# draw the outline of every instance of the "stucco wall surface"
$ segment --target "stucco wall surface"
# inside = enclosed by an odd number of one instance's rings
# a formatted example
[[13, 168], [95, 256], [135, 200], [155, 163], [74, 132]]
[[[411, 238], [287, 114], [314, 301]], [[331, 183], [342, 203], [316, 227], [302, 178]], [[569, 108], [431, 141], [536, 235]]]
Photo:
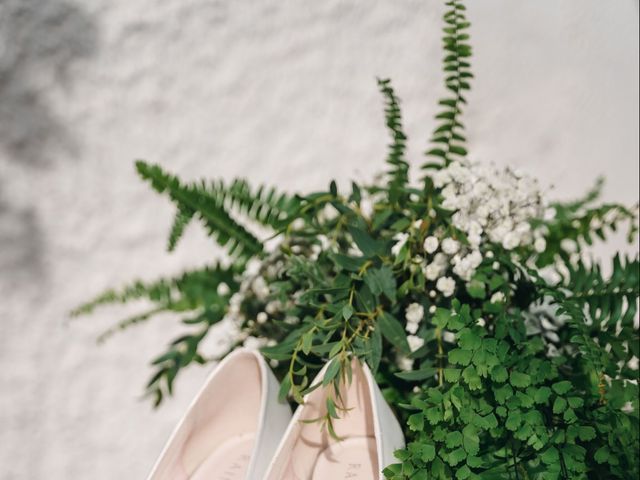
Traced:
[[[299, 192], [326, 186], [330, 179], [370, 178], [381, 169], [387, 140], [375, 77], [391, 77], [403, 104], [412, 164], [418, 165], [432, 127], [435, 101], [441, 95], [439, 2], [432, 0], [362, 1], [265, 0], [261, 2], [205, 0], [0, 0], [0, 480], [142, 479], [207, 371], [192, 370], [178, 382], [176, 397], [155, 413], [139, 396], [149, 373], [147, 362], [180, 330], [168, 319], [160, 319], [96, 347], [95, 336], [124, 313], [115, 309], [69, 323], [66, 314], [74, 305], [103, 289], [136, 277], [151, 278], [205, 262], [218, 251], [195, 224], [172, 256], [164, 252], [172, 208], [135, 177], [132, 162], [136, 157], [156, 161], [187, 178], [240, 176]], [[632, 203], [638, 198], [638, 5], [636, 1], [560, 0], [470, 0], [476, 79], [467, 118], [473, 158], [516, 167], [540, 177], [552, 197], [569, 198], [585, 190], [601, 173], [609, 176], [604, 198]]]

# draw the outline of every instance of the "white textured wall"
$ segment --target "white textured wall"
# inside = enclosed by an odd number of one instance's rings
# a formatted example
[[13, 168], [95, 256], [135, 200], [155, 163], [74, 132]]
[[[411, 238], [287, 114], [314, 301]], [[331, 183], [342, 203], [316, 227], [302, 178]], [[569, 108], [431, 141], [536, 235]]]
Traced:
[[[138, 397], [149, 372], [146, 363], [177, 331], [170, 320], [160, 320], [118, 337], [97, 349], [93, 338], [122, 313], [116, 310], [68, 324], [65, 312], [97, 291], [140, 275], [149, 278], [205, 262], [215, 250], [195, 225], [175, 255], [163, 253], [172, 210], [166, 200], [155, 195], [133, 175], [133, 158], [154, 160], [188, 177], [245, 175], [252, 180], [301, 191], [326, 186], [330, 178], [370, 178], [382, 165], [386, 136], [375, 76], [392, 77], [404, 107], [413, 164], [419, 165], [440, 89], [440, 3], [434, 0], [340, 1], [73, 0], [0, 0], [0, 479], [142, 479], [178, 417], [205, 373], [194, 369], [179, 382], [177, 397], [156, 413]], [[565, 198], [583, 191], [601, 173], [609, 176], [605, 198], [635, 203], [638, 189], [638, 6], [634, 0], [545, 1], [471, 0], [476, 78], [468, 119], [470, 142], [476, 158], [521, 167], [557, 187], [550, 195]]]

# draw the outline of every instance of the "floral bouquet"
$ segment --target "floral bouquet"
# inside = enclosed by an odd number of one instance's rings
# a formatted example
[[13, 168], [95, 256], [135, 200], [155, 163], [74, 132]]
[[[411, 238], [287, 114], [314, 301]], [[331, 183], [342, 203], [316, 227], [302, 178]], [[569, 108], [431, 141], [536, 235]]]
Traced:
[[[378, 81], [386, 106], [386, 122], [391, 138], [384, 173], [371, 185], [352, 184], [350, 191], [339, 191], [334, 181], [326, 191], [293, 195], [266, 188], [253, 189], [243, 180], [184, 183], [160, 167], [137, 161], [137, 172], [159, 192], [168, 195], [178, 208], [167, 246], [174, 249], [186, 225], [195, 218], [203, 224], [211, 238], [227, 250], [228, 258], [174, 278], [115, 289], [78, 308], [74, 314], [88, 314], [99, 305], [145, 298], [155, 303], [152, 311], [124, 320], [105, 335], [163, 312], [175, 312], [185, 326], [185, 334], [171, 343], [167, 351], [152, 361], [155, 371], [146, 388], [157, 406], [171, 392], [175, 378], [185, 367], [215, 360], [204, 356], [198, 347], [208, 334], [224, 338], [223, 355], [240, 345], [261, 350], [281, 383], [280, 396], [301, 404], [313, 378], [327, 362], [324, 382], [339, 382], [347, 376], [353, 356], [366, 363], [403, 426], [407, 447], [396, 452], [397, 462], [384, 469], [388, 479], [511, 479], [638, 478], [639, 473], [638, 329], [639, 261], [616, 254], [608, 277], [587, 253], [590, 244], [626, 223], [632, 243], [637, 232], [636, 211], [617, 204], [597, 204], [601, 182], [583, 198], [570, 202], [548, 202], [535, 179], [514, 171], [468, 161], [462, 115], [471, 81], [468, 25], [462, 1], [451, 0], [444, 16], [444, 73], [448, 96], [439, 101], [438, 121], [419, 183], [411, 184], [399, 103], [388, 79]], [[341, 413], [330, 408], [317, 427], [330, 429]], [[256, 224], [268, 238], [258, 238]]]

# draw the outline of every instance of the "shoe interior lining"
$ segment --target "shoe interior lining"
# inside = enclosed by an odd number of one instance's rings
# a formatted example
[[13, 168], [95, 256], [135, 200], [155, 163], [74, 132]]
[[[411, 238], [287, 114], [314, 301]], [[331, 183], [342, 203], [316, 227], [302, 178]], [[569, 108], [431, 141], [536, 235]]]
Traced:
[[206, 458], [189, 478], [189, 480], [245, 480], [246, 473], [251, 459], [251, 455], [255, 440], [255, 435], [249, 433], [230, 438], [221, 444]]
[[[243, 462], [246, 452], [250, 457], [259, 425], [262, 393], [262, 377], [259, 364], [254, 355], [247, 353], [238, 355], [231, 363], [216, 371], [215, 375], [200, 394], [195, 404], [190, 410], [173, 438], [151, 480], [191, 480], [196, 479], [227, 480], [227, 477], [206, 476], [201, 472], [210, 472], [211, 464], [224, 460], [229, 467]], [[228, 480], [236, 480], [235, 476], [228, 476]], [[246, 461], [247, 467], [251, 458]]]
[[355, 480], [378, 478], [379, 472], [371, 398], [367, 382], [360, 365], [354, 363], [352, 384], [347, 387], [343, 385], [341, 389], [346, 410], [338, 410], [341, 418], [333, 421], [333, 425], [339, 440], [331, 437], [326, 428], [322, 428], [319, 422], [307, 423], [303, 421], [321, 417], [326, 413], [326, 400], [329, 388], [319, 388], [312, 392], [305, 403], [304, 412], [282, 451], [285, 456], [274, 469], [275, 476], [270, 476], [269, 480], [317, 480], [351, 478]]

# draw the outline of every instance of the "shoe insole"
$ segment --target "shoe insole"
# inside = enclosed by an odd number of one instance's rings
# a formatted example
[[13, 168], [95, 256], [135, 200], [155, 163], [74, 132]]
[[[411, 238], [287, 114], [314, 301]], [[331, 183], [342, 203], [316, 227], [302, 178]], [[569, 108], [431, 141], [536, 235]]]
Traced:
[[250, 433], [229, 438], [219, 446], [209, 455], [189, 478], [189, 480], [244, 480], [249, 465], [254, 444], [255, 435]]
[[345, 479], [356, 480], [368, 480], [377, 479], [379, 474], [376, 443], [374, 437], [350, 437], [334, 443], [320, 452], [314, 460], [310, 478], [299, 472], [308, 471], [300, 462], [309, 465], [308, 460], [293, 457], [281, 480], [341, 480]]
[[312, 480], [344, 479], [361, 480], [369, 480], [378, 478], [377, 451], [375, 439], [371, 437], [350, 437], [334, 443], [319, 454], [312, 475]]

